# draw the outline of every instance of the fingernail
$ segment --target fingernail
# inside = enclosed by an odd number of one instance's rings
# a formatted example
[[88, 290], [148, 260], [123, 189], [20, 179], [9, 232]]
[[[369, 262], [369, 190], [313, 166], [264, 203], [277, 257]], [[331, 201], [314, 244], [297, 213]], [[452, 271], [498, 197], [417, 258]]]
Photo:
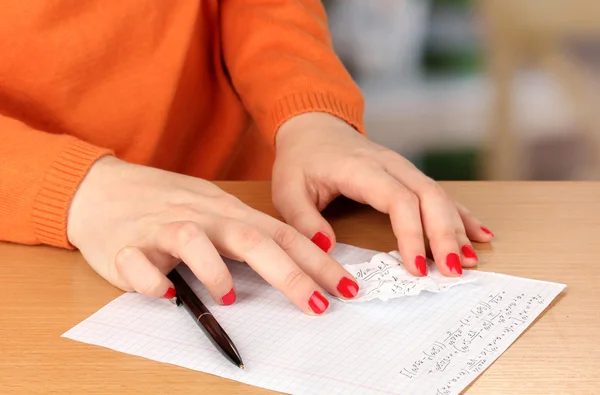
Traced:
[[236, 298], [236, 293], [234, 289], [233, 288], [221, 298], [222, 302], [222, 303], [227, 306], [232, 304], [235, 302]]
[[476, 259], [478, 258], [472, 246], [468, 245], [463, 245], [461, 249], [461, 251], [464, 257], [467, 258], [472, 259]]
[[331, 246], [331, 242], [329, 238], [324, 234], [321, 232], [317, 232], [311, 239], [313, 243], [314, 243], [320, 248], [324, 251], [327, 252]]
[[315, 291], [311, 296], [308, 302], [309, 305], [312, 310], [317, 314], [322, 314], [328, 307], [329, 303], [327, 299], [319, 292]]
[[485, 233], [489, 235], [494, 236], [494, 235], [489, 229], [484, 226], [481, 226], [481, 230]]
[[169, 287], [165, 294], [164, 293], [163, 298], [170, 299], [171, 299], [176, 296], [176, 292], [174, 288], [173, 287]]
[[344, 276], [339, 282], [337, 286], [337, 290], [346, 298], [352, 298], [358, 294], [358, 290], [359, 288], [358, 284], [354, 281]]
[[415, 259], [415, 265], [417, 269], [422, 276], [426, 276], [427, 274], [427, 269], [426, 260], [424, 256], [418, 255]]
[[462, 269], [459, 256], [455, 253], [450, 253], [449, 255], [448, 253], [446, 260], [446, 264], [450, 270], [453, 273], [461, 275], [462, 273]]

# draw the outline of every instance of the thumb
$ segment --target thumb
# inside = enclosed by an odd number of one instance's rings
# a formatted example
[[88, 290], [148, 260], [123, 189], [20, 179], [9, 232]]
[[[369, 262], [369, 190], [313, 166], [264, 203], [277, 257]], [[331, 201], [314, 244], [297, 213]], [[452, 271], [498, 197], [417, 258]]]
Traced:
[[323, 218], [316, 205], [316, 197], [311, 196], [304, 180], [298, 179], [290, 179], [283, 182], [274, 182], [272, 192], [273, 202], [276, 209], [286, 222], [312, 241], [324, 251], [328, 253], [334, 250], [335, 244], [335, 235], [333, 230], [329, 223]]

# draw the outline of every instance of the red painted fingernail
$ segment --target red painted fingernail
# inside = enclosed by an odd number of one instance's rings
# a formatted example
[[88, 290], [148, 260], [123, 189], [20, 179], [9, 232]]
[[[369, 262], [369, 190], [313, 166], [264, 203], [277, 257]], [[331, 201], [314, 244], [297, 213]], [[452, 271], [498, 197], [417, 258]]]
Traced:
[[313, 237], [311, 240], [314, 243], [320, 248], [324, 251], [327, 252], [331, 246], [331, 242], [329, 238], [324, 234], [321, 232], [317, 232]]
[[311, 296], [308, 302], [308, 303], [310, 307], [316, 314], [320, 314], [322, 313], [328, 308], [329, 304], [328, 300], [319, 292], [315, 291]]
[[446, 265], [447, 265], [451, 272], [461, 275], [462, 273], [462, 267], [461, 265], [459, 256], [455, 253], [449, 253], [446, 259]]
[[352, 298], [358, 294], [359, 287], [356, 282], [344, 276], [339, 282], [337, 286], [337, 290], [346, 298]]
[[222, 303], [227, 306], [232, 304], [235, 302], [236, 298], [236, 293], [234, 289], [233, 288], [221, 298], [222, 302]]
[[484, 226], [481, 226], [481, 230], [485, 233], [489, 235], [494, 236], [494, 235], [489, 229]]
[[461, 251], [463, 255], [465, 258], [476, 259], [478, 258], [472, 246], [468, 245], [463, 245], [461, 249]]
[[164, 293], [163, 298], [170, 299], [171, 299], [176, 296], [176, 292], [174, 288], [173, 287], [169, 287], [165, 294]]
[[426, 260], [424, 256], [418, 255], [415, 259], [415, 265], [418, 270], [422, 276], [426, 276], [427, 274], [427, 269]]

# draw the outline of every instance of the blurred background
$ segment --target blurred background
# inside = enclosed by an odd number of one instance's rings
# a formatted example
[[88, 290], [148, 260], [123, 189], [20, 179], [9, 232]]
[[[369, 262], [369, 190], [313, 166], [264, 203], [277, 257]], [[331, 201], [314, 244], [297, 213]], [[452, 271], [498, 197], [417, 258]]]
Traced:
[[436, 180], [600, 180], [600, 0], [553, 0], [535, 1], [513, 0], [324, 0], [336, 51], [364, 92], [366, 103], [365, 119], [368, 133], [372, 139], [402, 154]]

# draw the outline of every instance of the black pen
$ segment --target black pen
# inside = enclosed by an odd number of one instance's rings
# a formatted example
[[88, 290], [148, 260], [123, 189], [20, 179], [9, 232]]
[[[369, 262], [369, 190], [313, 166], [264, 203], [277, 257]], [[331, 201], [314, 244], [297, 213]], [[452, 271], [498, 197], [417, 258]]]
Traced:
[[174, 269], [166, 276], [173, 282], [176, 293], [176, 302], [177, 306], [183, 304], [190, 315], [194, 318], [196, 322], [209, 338], [214, 345], [220, 350], [222, 354], [237, 366], [243, 369], [244, 366], [238, 351], [232, 341], [214, 317], [189, 286], [177, 271], [178, 270]]

